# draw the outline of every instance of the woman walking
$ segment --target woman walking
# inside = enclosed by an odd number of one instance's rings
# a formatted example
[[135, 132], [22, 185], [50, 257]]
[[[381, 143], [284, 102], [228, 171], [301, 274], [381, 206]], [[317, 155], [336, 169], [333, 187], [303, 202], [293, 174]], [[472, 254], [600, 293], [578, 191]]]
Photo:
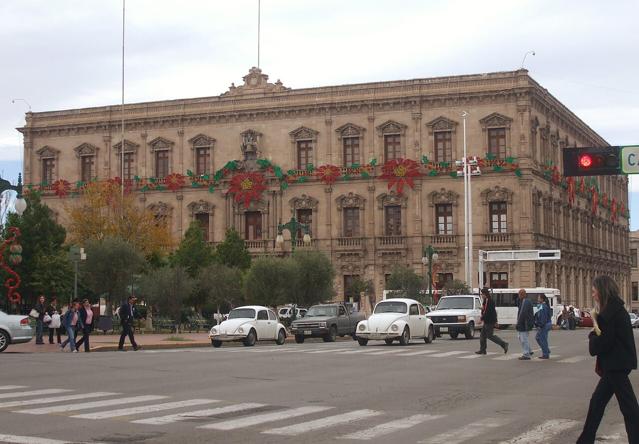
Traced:
[[40, 295], [36, 304], [32, 310], [31, 314], [35, 317], [36, 321], [36, 344], [40, 345], [44, 344], [43, 337], [43, 333], [45, 310], [45, 295]]
[[89, 337], [93, 329], [93, 312], [90, 303], [88, 299], [84, 299], [82, 306], [79, 310], [80, 319], [83, 327], [82, 328], [83, 335], [81, 339], [75, 343], [75, 347], [78, 352], [80, 347], [84, 343], [84, 352], [90, 352], [90, 348]]
[[548, 300], [545, 294], [540, 294], [538, 298], [539, 309], [535, 315], [535, 324], [538, 329], [536, 336], [536, 340], [542, 351], [542, 355], [538, 359], [549, 359], [550, 353], [548, 338], [549, 333], [552, 328], [552, 318], [549, 303], [548, 305]]
[[634, 338], [629, 316], [619, 295], [619, 289], [617, 285], [610, 277], [601, 275], [593, 280], [592, 293], [595, 305], [599, 307], [600, 312], [596, 319], [600, 331], [592, 331], [589, 336], [589, 350], [591, 355], [596, 357], [596, 372], [601, 377], [591, 399], [587, 416], [583, 431], [576, 444], [590, 444], [595, 442], [596, 433], [602, 419], [605, 409], [613, 394], [615, 395], [624, 419], [629, 444], [639, 444], [639, 406], [628, 376], [631, 370], [637, 369], [637, 358]]
[[82, 328], [82, 322], [79, 315], [79, 300], [74, 300], [71, 305], [69, 309], [63, 317], [63, 324], [66, 330], [68, 337], [60, 346], [62, 352], [68, 343], [69, 343], [71, 352], [77, 353], [75, 341], [76, 331]]
[[54, 335], [57, 335], [57, 344], [61, 344], [61, 323], [60, 314], [59, 310], [57, 306], [57, 298], [53, 297], [51, 301], [46, 310], [46, 314], [47, 313], [51, 319], [48, 325], [49, 335], [49, 344], [54, 344]]

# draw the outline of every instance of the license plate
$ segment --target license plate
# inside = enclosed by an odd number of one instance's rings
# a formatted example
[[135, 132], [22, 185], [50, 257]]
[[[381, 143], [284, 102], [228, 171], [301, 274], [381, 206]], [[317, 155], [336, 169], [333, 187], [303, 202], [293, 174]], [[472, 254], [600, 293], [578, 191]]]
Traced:
[[309, 330], [305, 330], [304, 333], [304, 335], [311, 335], [312, 333], [313, 332]]
[[440, 332], [448, 332], [448, 327], [440, 327]]

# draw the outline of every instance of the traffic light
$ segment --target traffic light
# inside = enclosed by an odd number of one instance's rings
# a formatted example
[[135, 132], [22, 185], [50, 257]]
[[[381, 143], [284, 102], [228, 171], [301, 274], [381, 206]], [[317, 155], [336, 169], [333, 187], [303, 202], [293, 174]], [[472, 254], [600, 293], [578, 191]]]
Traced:
[[564, 176], [592, 176], [615, 175], [621, 174], [620, 151], [619, 147], [614, 146], [608, 147], [563, 148], [563, 172]]

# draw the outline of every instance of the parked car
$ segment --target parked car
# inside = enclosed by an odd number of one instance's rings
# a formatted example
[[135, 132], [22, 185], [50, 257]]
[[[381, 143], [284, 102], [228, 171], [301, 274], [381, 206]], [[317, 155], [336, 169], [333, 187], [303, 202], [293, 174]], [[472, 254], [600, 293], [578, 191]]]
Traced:
[[347, 306], [342, 303], [336, 303], [332, 304], [323, 304], [311, 306], [303, 318], [293, 321], [291, 328], [291, 332], [295, 337], [296, 343], [303, 343], [306, 337], [322, 337], [325, 342], [334, 342], [337, 336], [343, 337], [349, 335], [355, 339], [355, 331], [358, 323], [365, 318], [363, 314], [352, 310], [352, 306]]
[[629, 313], [630, 318], [632, 327], [635, 328], [639, 328], [639, 316], [636, 315], [638, 314], [633, 313]]
[[582, 309], [581, 314], [581, 315], [579, 319], [579, 326], [582, 327], [592, 328], [594, 325], [592, 316], [590, 312], [583, 310]]
[[286, 329], [278, 320], [274, 312], [266, 307], [260, 306], [243, 306], [231, 310], [228, 316], [228, 319], [222, 322], [218, 326], [214, 326], [210, 329], [209, 336], [213, 347], [220, 347], [223, 342], [234, 341], [242, 341], [244, 346], [252, 346], [258, 341], [274, 341], [279, 345], [284, 344], [286, 337]]
[[356, 335], [360, 346], [366, 346], [369, 340], [384, 340], [388, 346], [395, 340], [399, 340], [400, 345], [407, 345], [411, 339], [424, 339], [425, 343], [430, 343], [434, 340], [435, 332], [432, 321], [426, 315], [426, 308], [416, 300], [404, 298], [394, 298], [381, 301], [375, 307], [372, 315], [366, 320], [359, 322]]
[[1, 311], [0, 312], [0, 352], [2, 352], [11, 344], [28, 343], [32, 338], [34, 333], [33, 329], [30, 325], [28, 316], [18, 315], [9, 315]]
[[[292, 306], [287, 306], [285, 307], [281, 307], [278, 312], [278, 315], [280, 319], [287, 319], [291, 318], [292, 312]], [[300, 318], [305, 316], [307, 312], [307, 309], [298, 307], [295, 311], [296, 315], [296, 318]]]
[[464, 334], [467, 340], [475, 337], [475, 331], [483, 326], [483, 321], [481, 321], [481, 298], [477, 295], [453, 295], [442, 297], [439, 301], [436, 309], [426, 315], [433, 321], [435, 328], [435, 333], [438, 337], [445, 333], [449, 334], [452, 339], [456, 339], [460, 333]]

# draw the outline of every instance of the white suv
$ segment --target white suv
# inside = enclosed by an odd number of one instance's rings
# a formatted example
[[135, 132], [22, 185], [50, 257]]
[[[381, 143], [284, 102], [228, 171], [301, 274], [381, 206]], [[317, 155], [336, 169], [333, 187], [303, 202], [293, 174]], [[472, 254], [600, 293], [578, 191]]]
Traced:
[[481, 321], [481, 311], [482, 305], [480, 296], [475, 295], [452, 295], [442, 297], [434, 310], [426, 315], [433, 321], [435, 328], [435, 332], [438, 337], [443, 333], [448, 333], [452, 339], [456, 339], [460, 333], [463, 333], [467, 339], [472, 339], [475, 335], [475, 330], [480, 329], [483, 325], [483, 321]]

